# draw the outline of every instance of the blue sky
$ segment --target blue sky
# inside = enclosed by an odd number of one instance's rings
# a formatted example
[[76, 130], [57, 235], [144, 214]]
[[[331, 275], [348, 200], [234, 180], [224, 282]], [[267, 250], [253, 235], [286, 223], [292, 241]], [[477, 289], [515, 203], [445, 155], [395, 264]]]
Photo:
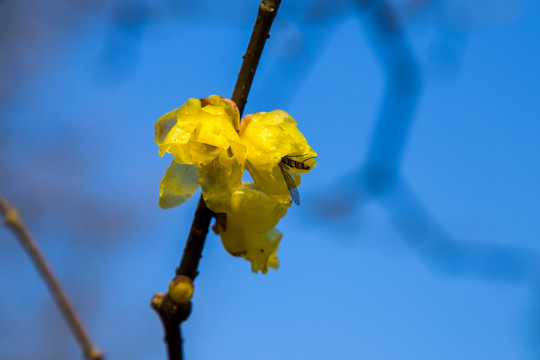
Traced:
[[[397, 36], [380, 35], [370, 10], [343, 0], [324, 8], [325, 2], [283, 1], [249, 97], [246, 113], [283, 109], [293, 115], [310, 144], [319, 153], [318, 166], [301, 180], [302, 206], [294, 206], [277, 227], [284, 235], [278, 254], [282, 267], [265, 275], [251, 273], [249, 262], [226, 254], [217, 236], [209, 234], [195, 287], [192, 315], [183, 328], [188, 359], [330, 359], [531, 359], [539, 357], [539, 275], [540, 134], [539, 5], [532, 1], [485, 0], [472, 3], [461, 1], [434, 1], [414, 14], [398, 11], [404, 24]], [[14, 58], [9, 95], [2, 104], [1, 193], [20, 210], [87, 323], [91, 334], [111, 359], [163, 359], [162, 326], [148, 304], [154, 292], [165, 291], [179, 259], [197, 201], [193, 200], [171, 211], [157, 208], [158, 184], [171, 159], [158, 157], [152, 129], [156, 119], [191, 97], [230, 96], [255, 17], [258, 1], [235, 1], [227, 7], [211, 0], [195, 4], [104, 2], [95, 7], [42, 1], [35, 8], [48, 10], [40, 15], [3, 3], [7, 13], [44, 28], [14, 52], [0, 52], [0, 58]], [[75, 358], [80, 354], [38, 275], [9, 232], [0, 229], [0, 359]], [[392, 169], [392, 184], [377, 191], [384, 178], [371, 163]], [[405, 93], [383, 101], [398, 79], [405, 82]], [[398, 54], [407, 60], [404, 72], [391, 73]], [[374, 135], [382, 120], [393, 126], [382, 137]], [[111, 23], [112, 13], [127, 16], [125, 22]], [[394, 152], [393, 138], [404, 139]], [[408, 79], [406, 69], [417, 71]]]

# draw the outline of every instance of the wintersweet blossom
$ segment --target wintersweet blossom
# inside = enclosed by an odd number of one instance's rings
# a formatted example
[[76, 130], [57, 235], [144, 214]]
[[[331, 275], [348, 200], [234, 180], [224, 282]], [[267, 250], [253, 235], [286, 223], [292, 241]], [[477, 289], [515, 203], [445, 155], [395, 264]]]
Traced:
[[[200, 185], [205, 203], [216, 215], [217, 221], [214, 229], [221, 237], [225, 249], [231, 254], [244, 257], [251, 262], [252, 271], [266, 273], [269, 268], [277, 268], [279, 264], [276, 254], [282, 235], [274, 228], [291, 205], [291, 194], [294, 202], [299, 203], [299, 196], [296, 188], [300, 183], [300, 174], [310, 171], [316, 164], [316, 154], [299, 131], [295, 120], [287, 113], [281, 110], [246, 115], [239, 126], [239, 110], [232, 101], [213, 94], [207, 99], [189, 99], [185, 104], [161, 117], [155, 125], [155, 140], [159, 147], [160, 157], [167, 151], [175, 157], [160, 184], [159, 206], [163, 208], [175, 207], [187, 201]], [[241, 183], [244, 168], [248, 169], [255, 183]]]
[[227, 209], [233, 189], [240, 185], [246, 157], [246, 148], [240, 141], [238, 133], [239, 115], [238, 109], [232, 101], [213, 94], [207, 99], [189, 99], [184, 105], [162, 116], [155, 125], [155, 140], [159, 147], [159, 153], [162, 157], [166, 151], [175, 156], [160, 185], [160, 195], [159, 206], [163, 208], [169, 208], [177, 206], [188, 200], [200, 184], [205, 202], [210, 209], [216, 212], [223, 212]]
[[[246, 146], [247, 154], [246, 167], [257, 186], [268, 195], [280, 202], [285, 203], [290, 202], [289, 190], [297, 187], [300, 183], [300, 174], [310, 171], [317, 163], [314, 159], [317, 155], [313, 149], [309, 146], [305, 138], [297, 128], [297, 123], [289, 114], [281, 110], [276, 110], [269, 112], [262, 112], [244, 116], [240, 126], [240, 140]], [[295, 198], [293, 191], [293, 200], [299, 204], [299, 199]]]
[[252, 183], [244, 183], [232, 192], [230, 209], [226, 214], [225, 219], [218, 220], [213, 228], [215, 232], [221, 236], [223, 245], [230, 254], [243, 257], [251, 262], [252, 271], [266, 274], [269, 268], [277, 269], [280, 265], [276, 255], [282, 234], [274, 228], [290, 206], [292, 202], [281, 203], [270, 197], [260, 190]]

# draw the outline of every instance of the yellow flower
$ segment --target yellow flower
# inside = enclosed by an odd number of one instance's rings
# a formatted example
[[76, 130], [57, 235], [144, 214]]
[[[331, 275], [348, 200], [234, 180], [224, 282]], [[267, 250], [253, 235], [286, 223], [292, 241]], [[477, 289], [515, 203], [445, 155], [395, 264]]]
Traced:
[[208, 99], [189, 99], [184, 105], [164, 115], [155, 124], [155, 140], [159, 147], [159, 153], [162, 157], [166, 151], [175, 156], [160, 185], [160, 195], [159, 206], [163, 208], [169, 208], [177, 206], [188, 200], [200, 184], [205, 202], [210, 209], [216, 212], [225, 212], [230, 204], [230, 197], [233, 189], [240, 185], [246, 157], [245, 145], [241, 143], [237, 132], [239, 123], [239, 112], [233, 101], [212, 94]]
[[275, 110], [267, 113], [263, 112], [245, 116], [240, 124], [240, 139], [246, 147], [247, 153], [246, 167], [257, 186], [268, 195], [282, 203], [286, 203], [290, 201], [292, 194], [294, 202], [299, 203], [299, 199], [296, 188], [300, 183], [300, 174], [310, 171], [318, 163], [314, 159], [317, 155], [313, 149], [308, 145], [306, 139], [298, 129], [296, 121], [287, 113], [281, 110]]
[[[268, 268], [277, 268], [279, 264], [276, 255], [282, 235], [275, 227], [291, 205], [291, 194], [294, 202], [299, 203], [299, 197], [296, 188], [300, 183], [300, 174], [310, 171], [316, 164], [316, 154], [298, 130], [296, 121], [286, 112], [278, 110], [247, 115], [239, 127], [239, 112], [233, 101], [212, 94], [208, 99], [190, 99], [179, 108], [166, 114], [158, 120], [155, 126], [155, 139], [162, 157], [166, 151], [173, 155], [174, 159], [161, 182], [159, 206], [163, 208], [175, 207], [188, 200], [200, 185], [206, 206], [215, 212], [217, 221], [214, 229], [221, 237], [225, 249], [233, 255], [243, 257], [251, 262], [252, 271], [267, 273]], [[255, 183], [241, 183], [244, 167], [248, 169]], [[178, 289], [179, 299], [188, 294], [183, 287]]]
[[276, 254], [282, 235], [279, 231], [274, 228], [290, 207], [291, 202], [283, 204], [266, 195], [253, 184], [244, 182], [241, 186], [235, 189], [231, 197], [231, 207], [224, 217], [219, 217], [213, 230], [221, 236], [222, 242], [226, 250], [234, 256], [241, 256], [250, 261], [253, 272], [267, 273], [269, 267], [277, 269], [279, 265]]

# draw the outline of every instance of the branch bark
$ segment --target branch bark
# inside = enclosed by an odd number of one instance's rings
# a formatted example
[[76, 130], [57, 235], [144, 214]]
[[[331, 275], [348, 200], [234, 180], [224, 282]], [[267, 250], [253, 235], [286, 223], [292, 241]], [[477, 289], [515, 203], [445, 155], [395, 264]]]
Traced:
[[5, 224], [14, 234], [26, 251], [48, 287], [50, 292], [82, 350], [85, 358], [89, 360], [103, 360], [105, 355], [94, 345], [84, 327], [73, 305], [65, 292], [61, 286], [59, 281], [54, 275], [50, 266], [24, 223], [17, 210], [8, 203], [0, 193], [0, 212], [4, 219]]
[[232, 96], [232, 100], [237, 104], [240, 113], [240, 117], [242, 116], [247, 99], [258, 64], [267, 39], [270, 37], [269, 32], [280, 4], [282, 0], [263, 0], [259, 6], [259, 10], [252, 34], [246, 52], [243, 56], [243, 61]]
[[[274, 19], [277, 13], [281, 0], [262, 0], [259, 7], [257, 17], [247, 49], [243, 57], [242, 65], [238, 75], [235, 87], [233, 91], [232, 100], [237, 104], [241, 118], [244, 109], [257, 67]], [[169, 360], [183, 360], [182, 341], [180, 330], [181, 323], [187, 319], [191, 311], [191, 303], [181, 304], [176, 302], [167, 294], [157, 294], [152, 298], [151, 306], [159, 315], [164, 327], [165, 339], [168, 348]], [[176, 275], [185, 275], [194, 280], [198, 273], [198, 267], [211, 219], [215, 214], [208, 209], [201, 195], [196, 211], [180, 264], [176, 271]]]

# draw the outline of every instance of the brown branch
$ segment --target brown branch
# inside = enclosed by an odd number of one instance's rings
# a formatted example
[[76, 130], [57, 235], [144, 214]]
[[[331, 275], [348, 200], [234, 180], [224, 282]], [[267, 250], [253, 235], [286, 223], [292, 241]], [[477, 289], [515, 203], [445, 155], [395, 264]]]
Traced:
[[[255, 24], [246, 52], [243, 56], [243, 60], [232, 96], [232, 100], [237, 104], [241, 118], [255, 73], [272, 24], [282, 0], [261, 0]], [[177, 303], [167, 294], [157, 294], [153, 297], [151, 305], [158, 313], [163, 324], [165, 333], [165, 340], [168, 350], [169, 360], [183, 360], [182, 347], [182, 340], [180, 330], [181, 323], [187, 319], [191, 310], [191, 303], [183, 304]], [[194, 280], [198, 273], [198, 267], [211, 219], [215, 214], [207, 208], [201, 195], [181, 261], [180, 265], [176, 270], [176, 275], [185, 275]]]
[[16, 237], [27, 252], [49, 289], [61, 312], [64, 317], [83, 352], [85, 358], [91, 360], [103, 360], [105, 355], [94, 345], [86, 331], [74, 307], [52, 271], [44, 256], [41, 252], [36, 242], [25, 225], [17, 210], [8, 203], [0, 193], [0, 213], [3, 215], [6, 226], [11, 229]]
[[281, 1], [282, 0], [263, 0], [259, 6], [259, 10], [252, 34], [246, 52], [243, 56], [243, 61], [232, 96], [232, 100], [237, 104], [241, 117], [243, 112], [256, 70], [267, 38], [269, 38], [269, 32]]
[[176, 275], [185, 275], [194, 280], [198, 273], [198, 266], [204, 245], [205, 239], [209, 229], [211, 218], [215, 215], [214, 212], [207, 208], [201, 195], [194, 217], [182, 258], [179, 266], [176, 270]]

